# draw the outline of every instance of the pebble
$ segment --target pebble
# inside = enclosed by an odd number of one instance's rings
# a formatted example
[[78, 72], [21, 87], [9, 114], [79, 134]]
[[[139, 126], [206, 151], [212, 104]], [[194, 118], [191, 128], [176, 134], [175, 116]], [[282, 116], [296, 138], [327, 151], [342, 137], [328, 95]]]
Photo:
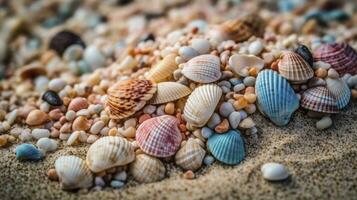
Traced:
[[199, 54], [205, 54], [209, 53], [210, 49], [210, 44], [208, 40], [204, 39], [193, 39], [191, 42], [191, 47], [196, 50]]
[[117, 172], [114, 176], [113, 178], [116, 180], [124, 182], [127, 180], [127, 176], [128, 176], [126, 172], [127, 171], [119, 171], [121, 172]]
[[233, 111], [234, 113], [234, 108], [232, 104], [228, 102], [225, 102], [221, 104], [219, 110], [220, 115], [223, 117], [228, 117]]
[[207, 155], [204, 157], [203, 163], [208, 166], [212, 165], [215, 160], [213, 156]]
[[46, 138], [47, 136], [47, 139], [50, 135], [50, 131], [46, 129], [35, 128], [37, 129], [33, 129], [31, 135], [32, 133], [32, 135], [35, 139]]
[[67, 111], [65, 116], [68, 121], [70, 121], [74, 120], [76, 116], [76, 112], [72, 110], [68, 110], [70, 111]]
[[233, 91], [235, 92], [239, 92], [245, 89], [245, 84], [241, 83], [238, 84], [233, 87]]
[[220, 124], [215, 127], [215, 131], [218, 133], [223, 133], [229, 130], [230, 126], [229, 128], [229, 121], [226, 119], [224, 119]]
[[229, 123], [232, 128], [235, 129], [237, 128], [241, 120], [241, 116], [240, 112], [234, 111], [236, 112], [233, 112], [230, 114], [228, 120], [229, 118]]
[[0, 135], [0, 147], [2, 147], [6, 146], [7, 142], [8, 144], [8, 139], [7, 135]]
[[357, 99], [357, 89], [351, 89], [351, 95], [353, 99]]
[[253, 104], [254, 103], [256, 102], [256, 95], [251, 93], [246, 93], [245, 92], [244, 97], [248, 102], [249, 103]]
[[54, 91], [49, 90], [45, 92], [42, 96], [42, 100], [53, 106], [59, 106], [63, 105], [63, 101], [62, 100], [59, 96], [55, 91]]
[[326, 63], [322, 61], [317, 61], [319, 62], [314, 62], [313, 67], [315, 69], [322, 68], [327, 70], [332, 66], [328, 63]]
[[217, 84], [217, 85], [221, 87], [223, 86], [230, 89], [232, 86], [230, 82], [225, 80], [221, 81]]
[[178, 52], [181, 57], [186, 61], [187, 61], [199, 55], [199, 54], [196, 50], [191, 47], [185, 46], [181, 47], [180, 47]]
[[159, 116], [165, 115], [165, 110], [164, 112], [165, 108], [165, 105], [162, 105], [158, 107], [156, 111], [156, 114]]
[[51, 105], [46, 102], [42, 102], [44, 103], [41, 103], [39, 108], [40, 108], [41, 111], [48, 113], [50, 111]]
[[91, 126], [91, 123], [86, 117], [80, 116], [78, 117], [73, 121], [72, 128], [73, 131], [85, 131], [89, 130]]
[[98, 136], [94, 135], [89, 135], [87, 139], [87, 143], [91, 144], [95, 142], [98, 138]]
[[82, 131], [74, 131], [69, 137], [66, 144], [69, 146], [71, 146], [75, 144], [80, 135], [80, 132]]
[[84, 61], [90, 66], [92, 70], [98, 69], [99, 68], [104, 67], [105, 63], [106, 63], [106, 59], [104, 55], [102, 53], [96, 46], [92, 45], [93, 46], [88, 46], [85, 50], [83, 56]]
[[173, 115], [175, 112], [175, 104], [171, 102], [169, 104], [168, 102], [165, 106], [165, 109], [164, 110], [166, 114]]
[[19, 139], [23, 142], [24, 142], [28, 141], [32, 139], [31, 130], [27, 129], [23, 130], [19, 136]]
[[32, 110], [28, 115], [26, 119], [26, 124], [33, 126], [40, 125], [44, 123], [49, 119], [48, 115], [44, 112], [40, 110], [36, 109], [34, 110]]
[[6, 114], [5, 118], [10, 125], [12, 125], [15, 121], [18, 115], [18, 111], [19, 110], [15, 109], [13, 110], [7, 114]]
[[352, 88], [353, 87], [357, 85], [357, 75], [356, 75], [352, 76], [353, 77], [348, 78], [347, 82], [348, 86]]
[[82, 97], [78, 97], [72, 100], [71, 101], [68, 106], [68, 110], [72, 110], [76, 112], [77, 111], [88, 108], [89, 105], [86, 99]]
[[213, 134], [213, 130], [207, 127], [203, 127], [201, 130], [201, 134], [203, 138], [207, 139]]
[[46, 137], [42, 138], [41, 138], [37, 141], [36, 145], [37, 147], [45, 152], [49, 152], [54, 151], [58, 148], [58, 145], [56, 140], [50, 139]]
[[254, 104], [251, 104], [247, 105], [244, 109], [248, 114], [252, 114], [256, 112], [256, 105]]
[[315, 72], [315, 76], [319, 78], [325, 78], [326, 77], [328, 73], [326, 69], [322, 68], [318, 68]]
[[55, 169], [53, 168], [51, 170], [50, 168], [47, 172], [47, 175], [50, 180], [53, 181], [58, 181], [59, 179], [58, 175]]
[[76, 112], [76, 114], [77, 118], [79, 116], [90, 117], [91, 114], [89, 110], [87, 109], [83, 109]]
[[156, 106], [152, 105], [148, 105], [144, 107], [143, 112], [146, 114], [153, 114], [156, 110]]
[[130, 127], [124, 130], [118, 129], [120, 134], [125, 137], [128, 138], [134, 138], [136, 133], [136, 128], [132, 127]]
[[95, 176], [95, 181], [94, 181], [96, 186], [105, 187], [106, 183], [105, 185], [105, 182], [102, 177], [97, 176], [96, 178]]
[[51, 79], [53, 80], [49, 81], [48, 85], [48, 89], [53, 91], [58, 92], [63, 89], [66, 85], [66, 83], [63, 79], [59, 78], [55, 78], [57, 79]]
[[47, 77], [43, 76], [38, 76], [35, 80], [35, 87], [36, 91], [40, 92], [40, 93], [44, 92], [47, 88], [48, 84], [49, 81]]
[[114, 180], [110, 182], [110, 186], [113, 188], [120, 188], [124, 186], [124, 182], [118, 181], [119, 180]]
[[235, 86], [243, 82], [239, 79], [235, 77], [234, 78], [230, 78], [229, 81], [233, 86]]
[[214, 129], [217, 125], [221, 123], [221, 119], [219, 115], [217, 113], [213, 113], [213, 114], [209, 120], [207, 124], [208, 127], [212, 129]]
[[248, 117], [244, 119], [240, 122], [239, 127], [243, 129], [249, 129], [255, 126], [255, 124], [252, 118]]
[[106, 124], [102, 121], [98, 121], [92, 125], [89, 132], [93, 134], [97, 134], [102, 130], [105, 125]]
[[247, 105], [248, 107], [248, 101], [244, 98], [242, 97], [238, 99], [238, 100], [233, 103], [233, 105], [236, 110], [240, 110], [246, 107]]
[[193, 171], [189, 170], [187, 171], [183, 174], [183, 178], [188, 179], [190, 180], [195, 178], [195, 175]]
[[339, 74], [335, 69], [331, 68], [328, 70], [328, 75], [326, 75], [330, 78], [335, 79], [339, 78]]
[[244, 85], [247, 86], [254, 86], [255, 84], [256, 78], [252, 76], [248, 76], [244, 78], [243, 81]]
[[259, 40], [252, 42], [249, 46], [248, 48], [249, 54], [258, 55], [260, 54], [264, 47], [261, 41]]
[[71, 61], [75, 61], [81, 58], [83, 54], [83, 50], [84, 51], [82, 46], [77, 44], [74, 44], [70, 46], [66, 48], [66, 49], [63, 54], [63, 59], [69, 62]]
[[316, 123], [316, 128], [320, 130], [324, 130], [332, 126], [333, 122], [331, 118], [327, 116], [323, 117], [321, 117], [323, 118]]
[[277, 163], [264, 163], [266, 164], [262, 165], [261, 170], [264, 180], [265, 179], [269, 181], [279, 181], [287, 179], [289, 176], [288, 172], [287, 171], [284, 166], [284, 165]]

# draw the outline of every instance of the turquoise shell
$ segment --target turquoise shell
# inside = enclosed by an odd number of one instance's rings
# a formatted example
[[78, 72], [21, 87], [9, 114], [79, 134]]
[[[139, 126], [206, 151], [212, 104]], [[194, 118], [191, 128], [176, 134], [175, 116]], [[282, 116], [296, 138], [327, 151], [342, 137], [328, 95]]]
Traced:
[[16, 147], [15, 151], [16, 153], [16, 158], [19, 160], [40, 160], [44, 157], [44, 153], [35, 147], [34, 145], [25, 143]]
[[275, 124], [279, 126], [283, 126], [287, 124], [290, 120], [292, 115], [299, 107], [299, 100], [297, 96], [292, 88], [286, 79], [281, 76], [276, 72], [272, 70], [264, 70], [259, 73], [256, 82], [256, 91], [258, 106], [259, 110], [266, 116]]
[[242, 161], [245, 157], [245, 154], [244, 143], [239, 131], [237, 130], [231, 130], [227, 132], [222, 134], [214, 134], [208, 139], [207, 146], [209, 150], [214, 157], [221, 162], [226, 164], [233, 165], [237, 164]]

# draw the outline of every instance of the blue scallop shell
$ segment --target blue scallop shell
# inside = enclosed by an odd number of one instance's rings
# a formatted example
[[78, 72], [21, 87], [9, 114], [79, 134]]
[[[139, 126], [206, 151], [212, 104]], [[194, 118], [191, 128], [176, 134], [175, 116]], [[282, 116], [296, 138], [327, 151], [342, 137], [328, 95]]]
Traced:
[[259, 73], [256, 82], [256, 91], [258, 106], [259, 110], [265, 115], [274, 123], [279, 126], [283, 126], [287, 124], [290, 120], [292, 115], [299, 107], [299, 100], [297, 96], [292, 88], [286, 79], [285, 79], [276, 72], [272, 70], [264, 70]]
[[213, 134], [208, 140], [207, 146], [210, 151], [215, 158], [220, 161], [226, 164], [233, 165], [237, 164], [243, 160], [245, 156], [245, 154], [244, 143], [239, 131], [233, 130], [231, 130], [227, 132], [222, 134]]
[[19, 160], [39, 160], [43, 158], [44, 157], [44, 153], [35, 147], [34, 145], [25, 143], [16, 147], [15, 151], [16, 153], [16, 158]]

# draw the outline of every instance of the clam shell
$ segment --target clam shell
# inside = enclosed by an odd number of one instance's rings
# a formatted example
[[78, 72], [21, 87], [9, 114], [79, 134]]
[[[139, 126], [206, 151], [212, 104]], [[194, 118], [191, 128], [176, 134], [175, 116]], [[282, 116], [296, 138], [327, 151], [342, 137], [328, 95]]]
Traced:
[[87, 153], [86, 162], [91, 171], [96, 172], [100, 172], [113, 167], [126, 165], [131, 162], [135, 159], [134, 147], [128, 141], [123, 138], [115, 136], [107, 136], [99, 139], [91, 145]]
[[137, 181], [142, 183], [146, 183], [155, 182], [161, 180], [165, 177], [165, 172], [166, 170], [164, 164], [158, 159], [148, 155], [144, 154], [138, 154], [134, 162], [131, 164], [129, 169], [130, 173], [134, 178]]
[[279, 72], [281, 76], [294, 83], [301, 83], [305, 82], [314, 76], [314, 72], [310, 65], [298, 54], [293, 52], [287, 51], [282, 54], [280, 61], [278, 62]]
[[172, 116], [168, 115], [164, 115], [152, 118], [145, 121], [139, 126], [136, 132], [136, 140], [140, 148], [146, 153], [153, 156], [158, 157], [168, 157], [174, 155], [178, 149], [180, 145], [182, 138], [180, 131], [178, 127], [179, 123], [180, 123], [178, 119]]
[[189, 79], [199, 83], [211, 83], [216, 81], [221, 77], [220, 64], [220, 58], [214, 55], [206, 54], [207, 55], [202, 55], [195, 57], [191, 59], [187, 62], [182, 70], [182, 74]]
[[301, 44], [296, 48], [295, 53], [299, 54], [310, 66], [313, 66], [313, 60], [314, 62], [313, 56], [311, 52], [307, 46]]
[[192, 92], [187, 101], [184, 108], [184, 116], [186, 121], [192, 125], [197, 127], [201, 127], [205, 125], [208, 121], [212, 115], [222, 95], [222, 90], [219, 86], [210, 84], [208, 85], [203, 85], [198, 87]]
[[290, 85], [285, 79], [276, 72], [272, 70], [264, 70], [259, 73], [257, 78], [255, 88], [256, 86], [257, 103], [259, 110], [273, 122], [277, 125], [281, 126], [285, 125], [289, 122], [292, 115], [299, 107], [299, 99]]
[[190, 138], [184, 146], [176, 153], [175, 157], [175, 161], [177, 165], [186, 170], [192, 170], [192, 171], [196, 170], [200, 168], [206, 152], [205, 151], [195, 139], [191, 138]]
[[179, 99], [188, 95], [191, 93], [191, 89], [184, 85], [176, 82], [162, 82], [157, 84], [157, 91], [151, 100], [150, 104], [160, 104], [178, 100]]
[[309, 110], [326, 113], [338, 113], [337, 102], [333, 95], [326, 87], [322, 86], [318, 86], [318, 87], [307, 89], [302, 95], [301, 102], [301, 106]]
[[232, 70], [237, 74], [244, 77], [249, 75], [249, 73], [248, 71], [250, 67], [254, 67], [258, 69], [259, 72], [264, 66], [264, 60], [263, 60], [260, 58], [252, 55], [236, 54], [235, 54], [231, 56], [229, 60], [229, 65]]
[[341, 79], [335, 79], [327, 78], [326, 81], [326, 86], [328, 89], [336, 99], [338, 109], [341, 109], [345, 107], [349, 103], [351, 96], [351, 92], [346, 82]]
[[233, 165], [237, 164], [243, 160], [245, 156], [244, 142], [241, 136], [239, 131], [235, 130], [231, 130], [227, 132], [222, 134], [214, 134], [208, 139], [207, 146], [210, 151], [215, 158], [223, 163], [231, 165]]
[[92, 186], [93, 182], [93, 177], [91, 172], [83, 160], [75, 156], [60, 156], [55, 162], [55, 169], [59, 178], [59, 180], [63, 189], [69, 189], [88, 188]]
[[175, 62], [176, 54], [169, 54], [161, 61], [154, 67], [151, 69], [146, 77], [148, 79], [152, 80], [157, 83], [164, 81], [167, 81], [171, 79], [173, 73], [178, 67], [177, 63]]
[[35, 147], [34, 145], [25, 143], [24, 144], [18, 145], [15, 150], [16, 155], [16, 159], [21, 160], [36, 160], [34, 161], [41, 160], [43, 157], [44, 159], [44, 152], [43, 152]]

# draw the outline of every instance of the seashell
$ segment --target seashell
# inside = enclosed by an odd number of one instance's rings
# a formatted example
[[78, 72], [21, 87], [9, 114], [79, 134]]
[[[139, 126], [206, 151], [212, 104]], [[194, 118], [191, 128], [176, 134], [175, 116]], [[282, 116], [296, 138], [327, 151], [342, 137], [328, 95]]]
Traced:
[[251, 67], [255, 67], [259, 72], [264, 66], [264, 60], [263, 60], [260, 58], [253, 55], [233, 54], [229, 59], [229, 65], [232, 70], [237, 74], [241, 76], [245, 77], [249, 75], [249, 68]]
[[314, 62], [313, 56], [308, 47], [304, 45], [300, 44], [295, 50], [295, 54], [296, 53], [302, 57], [311, 67], [313, 66], [313, 62]]
[[245, 156], [244, 142], [238, 130], [231, 130], [227, 132], [222, 134], [214, 134], [208, 139], [207, 146], [209, 150], [216, 159], [226, 164], [233, 165], [237, 164], [243, 160]]
[[278, 181], [286, 179], [289, 175], [285, 168], [282, 164], [276, 163], [265, 163], [261, 168], [262, 174], [264, 178], [265, 179], [271, 181]]
[[357, 52], [350, 46], [346, 43], [335, 43], [331, 44], [324, 44], [314, 51], [314, 58], [315, 62], [320, 61], [322, 61], [331, 65], [331, 67], [335, 69], [341, 76], [347, 73], [351, 74], [353, 75], [357, 73]]
[[91, 145], [87, 153], [86, 162], [91, 171], [96, 172], [100, 172], [113, 167], [126, 165], [131, 162], [135, 159], [135, 155], [134, 148], [131, 143], [124, 139], [120, 137], [112, 136], [107, 136], [99, 139]]
[[182, 74], [189, 79], [199, 83], [211, 83], [216, 81], [221, 77], [220, 64], [220, 58], [214, 55], [206, 54], [207, 55], [202, 55], [195, 57], [191, 59], [187, 62], [182, 70]]
[[326, 78], [326, 86], [327, 88], [332, 94], [335, 98], [337, 102], [337, 108], [340, 109], [344, 108], [349, 102], [351, 97], [351, 92], [346, 82], [341, 79], [338, 79]]
[[132, 175], [136, 181], [143, 183], [147, 183], [154, 182], [161, 180], [165, 177], [165, 174], [166, 170], [164, 164], [158, 159], [148, 155], [144, 154], [138, 154], [134, 162], [130, 164], [129, 170]]
[[151, 99], [153, 95], [156, 91], [156, 84], [150, 80], [134, 79], [129, 79], [127, 80], [121, 81], [117, 83], [108, 89], [108, 95], [106, 105], [110, 115], [111, 119], [122, 119], [130, 116], [134, 114], [145, 106], [146, 102]]
[[66, 110], [72, 110], [76, 112], [80, 110], [88, 108], [89, 105], [87, 100], [85, 98], [81, 97], [77, 97], [73, 99], [72, 99], [68, 106], [68, 109]]
[[80, 36], [73, 32], [67, 30], [63, 30], [55, 34], [51, 39], [49, 44], [49, 48], [54, 50], [61, 56], [69, 46], [76, 44], [82, 46], [83, 48], [86, 46], [82, 39], [81, 40]]
[[177, 63], [175, 62], [176, 54], [170, 54], [166, 56], [165, 57], [165, 58], [152, 68], [150, 70], [147, 76], [146, 77], [147, 79], [152, 80], [157, 83], [170, 80], [173, 73], [178, 67]]
[[294, 83], [301, 83], [305, 82], [311, 78], [313, 77], [314, 73], [313, 69], [311, 67], [299, 54], [292, 52], [287, 51], [282, 54], [280, 61], [278, 62], [279, 72], [281, 76]]
[[189, 138], [186, 144], [176, 153], [175, 157], [175, 161], [177, 165], [186, 170], [191, 170], [193, 171], [199, 169], [201, 166], [206, 152], [205, 151], [195, 139], [191, 138]]
[[140, 148], [146, 153], [153, 156], [158, 157], [168, 157], [174, 155], [178, 149], [180, 145], [182, 138], [180, 131], [178, 127], [179, 123], [178, 119], [172, 116], [168, 115], [163, 115], [161, 116], [152, 118], [145, 121], [138, 127], [136, 134], [136, 140]]
[[46, 68], [41, 65], [37, 63], [33, 63], [35, 64], [30, 64], [23, 67], [18, 70], [18, 72], [17, 72], [19, 77], [24, 80], [25, 79], [33, 79], [37, 77], [38, 76], [42, 75], [46, 75], [47, 71], [46, 72]]
[[55, 169], [57, 173], [62, 189], [69, 189], [88, 188], [92, 186], [93, 182], [93, 176], [91, 172], [83, 160], [75, 156], [60, 156], [55, 162]]
[[184, 116], [186, 121], [196, 127], [201, 127], [205, 125], [208, 121], [212, 115], [222, 95], [222, 90], [219, 86], [210, 84], [208, 85], [203, 85], [198, 87], [192, 92], [187, 101], [184, 108]]
[[41, 160], [43, 157], [44, 159], [44, 154], [41, 150], [37, 149], [34, 145], [25, 143], [24, 144], [18, 145], [15, 150], [16, 155], [16, 159], [21, 160], [35, 160], [33, 161]]
[[33, 126], [40, 125], [48, 121], [49, 119], [48, 114], [40, 110], [36, 109], [34, 110], [32, 110], [28, 115], [26, 119], [26, 124]]
[[176, 82], [162, 82], [157, 84], [157, 91], [154, 95], [150, 102], [152, 104], [161, 104], [169, 102], [175, 101], [190, 94], [191, 93], [191, 89], [184, 85]]
[[309, 110], [326, 113], [336, 113], [338, 112], [337, 103], [335, 98], [333, 95], [326, 87], [322, 86], [318, 86], [318, 87], [307, 89], [302, 95], [301, 102], [301, 106]]
[[256, 85], [257, 105], [260, 111], [271, 120], [274, 124], [281, 126], [285, 125], [289, 122], [292, 115], [299, 107], [299, 100], [297, 96], [292, 88], [288, 82], [276, 72], [272, 70], [265, 70], [259, 73], [256, 81]]

